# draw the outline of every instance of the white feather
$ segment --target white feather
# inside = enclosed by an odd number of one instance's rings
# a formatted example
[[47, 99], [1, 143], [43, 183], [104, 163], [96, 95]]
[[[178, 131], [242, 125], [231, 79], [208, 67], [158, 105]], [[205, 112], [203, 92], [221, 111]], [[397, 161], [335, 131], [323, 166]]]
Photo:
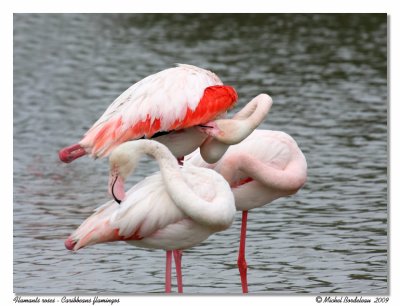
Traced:
[[180, 64], [178, 67], [170, 68], [149, 76], [134, 84], [119, 96], [108, 108], [88, 132], [89, 133], [100, 126], [111, 118], [121, 116], [123, 123], [123, 129], [126, 129], [138, 122], [146, 120], [148, 114], [153, 121], [156, 118], [162, 118], [161, 123], [161, 130], [165, 130], [177, 120], [182, 120], [186, 113], [187, 108], [194, 110], [197, 106], [206, 88], [210, 86], [223, 84], [219, 78], [213, 73], [207, 70], [199, 68], [195, 66]]

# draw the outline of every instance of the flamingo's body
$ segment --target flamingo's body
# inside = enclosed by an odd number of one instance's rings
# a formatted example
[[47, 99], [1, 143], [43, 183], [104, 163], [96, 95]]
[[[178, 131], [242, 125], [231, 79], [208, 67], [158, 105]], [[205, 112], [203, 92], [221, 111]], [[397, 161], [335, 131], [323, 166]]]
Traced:
[[239, 253], [238, 263], [242, 281], [243, 292], [247, 292], [247, 284], [246, 265], [244, 253], [247, 216], [247, 211], [254, 208], [260, 207], [278, 198], [294, 194], [305, 184], [307, 177], [307, 165], [306, 160], [302, 152], [293, 138], [284, 132], [265, 130], [256, 130], [240, 143], [229, 147], [225, 154], [217, 163], [209, 164], [203, 160], [199, 152], [196, 151], [185, 158], [185, 164], [190, 164], [207, 168], [213, 169], [222, 174], [231, 186], [235, 199], [235, 203], [237, 210], [243, 211], [241, 238], [241, 243]]
[[[82, 224], [66, 241], [67, 248], [76, 251], [83, 247], [94, 244], [121, 240], [136, 246], [147, 248], [170, 250], [187, 249], [205, 240], [213, 233], [217, 227], [204, 225], [191, 218], [175, 204], [167, 189], [160, 172], [146, 178], [131, 188], [126, 194], [126, 198], [119, 205], [116, 201], [111, 200], [96, 209], [95, 213], [85, 220]], [[183, 175], [194, 192], [204, 199], [211, 202], [218, 192], [211, 183], [208, 176], [209, 172], [205, 172], [195, 167], [188, 166], [181, 169]], [[230, 226], [230, 221], [220, 227], [220, 231]], [[227, 198], [227, 202], [231, 201], [234, 213], [233, 197]], [[200, 209], [207, 211], [207, 206]]]
[[[125, 143], [114, 150], [110, 158], [110, 190], [113, 195], [122, 195], [123, 199], [120, 205], [114, 201], [110, 201], [97, 209], [65, 242], [65, 246], [71, 250], [77, 250], [91, 244], [121, 240], [140, 247], [163, 249], [168, 251], [185, 249], [193, 246], [205, 240], [211, 234], [228, 228], [233, 221], [235, 210], [233, 195], [228, 183], [215, 171], [190, 165], [181, 168], [174, 157], [165, 146], [157, 142], [149, 140], [139, 140]], [[123, 186], [120, 185], [134, 168], [141, 154], [148, 154], [154, 157], [159, 163], [161, 172], [148, 177], [133, 187], [125, 194]], [[116, 194], [113, 189], [120, 189]], [[170, 281], [166, 288], [170, 288]]]
[[211, 164], [204, 161], [198, 151], [184, 158], [185, 164], [189, 164], [202, 167], [213, 169], [224, 176], [233, 189], [235, 199], [235, 203], [237, 210], [245, 211], [262, 206], [278, 198], [296, 193], [305, 183], [307, 175], [307, 164], [304, 155], [293, 138], [287, 134], [280, 131], [262, 130], [257, 129], [244, 140], [238, 144], [230, 146], [228, 150], [217, 163]]
[[[237, 94], [232, 87], [223, 85], [220, 79], [212, 72], [194, 66], [181, 64], [177, 67], [171, 68], [149, 76], [134, 84], [119, 96], [107, 109], [88, 131], [79, 143], [60, 150], [59, 156], [62, 161], [69, 162], [86, 154], [95, 158], [107, 156], [115, 147], [124, 142], [145, 137], [150, 138], [164, 132], [181, 131], [213, 120], [233, 106], [237, 99]], [[196, 143], [189, 143], [189, 149], [184, 146], [176, 153], [179, 157], [188, 154], [201, 145], [207, 135], [197, 136], [198, 139], [192, 140]], [[192, 139], [185, 135], [184, 139]]]

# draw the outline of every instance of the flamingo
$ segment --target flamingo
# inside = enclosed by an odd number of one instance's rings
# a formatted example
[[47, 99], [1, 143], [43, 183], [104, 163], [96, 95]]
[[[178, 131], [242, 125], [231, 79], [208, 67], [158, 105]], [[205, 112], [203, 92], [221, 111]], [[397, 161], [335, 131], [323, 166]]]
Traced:
[[[180, 256], [181, 250], [189, 248], [205, 240], [212, 234], [226, 229], [232, 224], [236, 210], [232, 191], [229, 185], [220, 174], [212, 170], [191, 165], [180, 167], [176, 159], [165, 145], [155, 141], [142, 139], [123, 143], [113, 150], [109, 158], [110, 162], [109, 191], [114, 197], [116, 201], [112, 200], [101, 206], [72, 233], [65, 241], [66, 248], [75, 251], [89, 245], [113, 241], [123, 241], [139, 247], [161, 249], [166, 250], [167, 254], [165, 292], [171, 292], [171, 270], [172, 250], [175, 258], [179, 292], [183, 292]], [[134, 170], [142, 154], [147, 154], [156, 159], [160, 167], [160, 171], [144, 179], [125, 193], [124, 181]]]
[[204, 161], [199, 151], [195, 151], [184, 159], [186, 165], [190, 164], [215, 170], [223, 176], [231, 186], [235, 199], [236, 210], [242, 211], [242, 219], [239, 252], [237, 261], [241, 279], [243, 293], [248, 293], [247, 274], [247, 265], [245, 257], [245, 243], [248, 211], [271, 202], [276, 199], [294, 194], [305, 184], [307, 177], [307, 165], [305, 157], [295, 141], [291, 136], [281, 131], [261, 130], [256, 130], [240, 143], [231, 146], [217, 163], [211, 164]]
[[176, 157], [182, 157], [190, 153], [200, 146], [208, 136], [195, 127], [213, 120], [223, 114], [234, 105], [238, 97], [233, 87], [224, 85], [217, 75], [207, 70], [192, 65], [180, 64], [176, 67], [170, 68], [149, 76], [134, 84], [119, 96], [107, 109], [103, 114], [86, 133], [80, 142], [64, 148], [59, 151], [60, 160], [67, 163], [87, 154], [94, 158], [105, 157], [117, 146], [126, 141], [143, 138], [155, 138], [168, 146]]

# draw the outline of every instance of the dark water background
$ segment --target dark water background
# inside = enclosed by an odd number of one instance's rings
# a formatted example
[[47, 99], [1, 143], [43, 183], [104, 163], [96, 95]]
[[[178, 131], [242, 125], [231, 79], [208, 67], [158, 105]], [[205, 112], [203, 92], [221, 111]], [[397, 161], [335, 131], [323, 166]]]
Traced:
[[[213, 70], [224, 82], [237, 88], [240, 100], [237, 109], [263, 91], [273, 96], [274, 104], [262, 128], [286, 131], [294, 137], [306, 156], [309, 168], [309, 178], [306, 185], [297, 195], [277, 200], [268, 206], [251, 211], [249, 218], [247, 246], [249, 292], [266, 294], [307, 293], [346, 293], [385, 294], [388, 289], [387, 184], [387, 70], [386, 15], [202, 14], [48, 14], [15, 14], [14, 19], [14, 271], [14, 289], [15, 293], [72, 294], [164, 292], [164, 251], [134, 248], [122, 242], [89, 247], [74, 254], [64, 248], [63, 241], [96, 207], [108, 199], [106, 192], [108, 169], [107, 161], [83, 158], [69, 165], [59, 163], [57, 149], [76, 142], [117, 96], [133, 83], [150, 74], [180, 63], [189, 63]], [[213, 236], [204, 243], [185, 252], [183, 258], [184, 290], [188, 293], [241, 293], [240, 280], [236, 266], [240, 221], [240, 213], [229, 230]], [[137, 182], [157, 168], [153, 162], [143, 162], [132, 181]]]

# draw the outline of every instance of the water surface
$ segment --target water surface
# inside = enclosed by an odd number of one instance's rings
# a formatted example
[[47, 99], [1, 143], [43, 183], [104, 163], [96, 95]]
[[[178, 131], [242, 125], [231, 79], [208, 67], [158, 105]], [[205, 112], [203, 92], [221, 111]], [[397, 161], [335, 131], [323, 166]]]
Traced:
[[[48, 294], [107, 294], [164, 292], [164, 251], [134, 248], [122, 242], [92, 246], [75, 253], [66, 250], [62, 241], [98, 206], [108, 200], [107, 189], [108, 161], [83, 158], [67, 165], [58, 161], [57, 151], [62, 147], [76, 142], [118, 95], [133, 83], [150, 74], [179, 63], [193, 64], [213, 70], [224, 82], [236, 88], [240, 99], [235, 111], [262, 91], [273, 96], [274, 104], [261, 128], [285, 131], [294, 137], [307, 158], [309, 173], [308, 182], [299, 193], [250, 212], [247, 243], [249, 292], [267, 294], [312, 293], [344, 293], [385, 294], [388, 288], [387, 249], [387, 144], [386, 15], [196, 14], [106, 14], [15, 14], [14, 19], [14, 287], [15, 293]], [[202, 244], [183, 253], [184, 290], [188, 293], [241, 293], [240, 279], [236, 266], [240, 221], [240, 213], [229, 230], [212, 236]], [[155, 163], [147, 161], [141, 164], [131, 183], [137, 182], [157, 169]]]

